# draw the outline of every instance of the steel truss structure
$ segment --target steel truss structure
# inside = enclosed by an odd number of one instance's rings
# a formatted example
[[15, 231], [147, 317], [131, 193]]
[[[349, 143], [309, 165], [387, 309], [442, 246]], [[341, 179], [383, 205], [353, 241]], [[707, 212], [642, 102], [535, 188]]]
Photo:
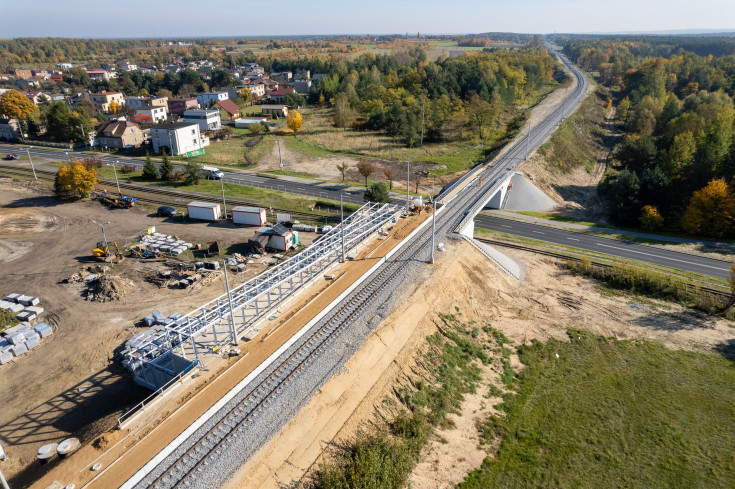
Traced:
[[[180, 349], [181, 356], [186, 359], [188, 347], [197, 362], [199, 358], [196, 337], [213, 333], [214, 345], [221, 346], [227, 343], [237, 344], [237, 338], [329, 267], [340, 259], [343, 249], [346, 254], [353, 250], [402, 212], [403, 208], [393, 204], [368, 203], [359, 209], [305, 250], [189, 313], [176, 319], [171, 319], [159, 330], [133, 348], [123, 352], [123, 364], [136, 375], [136, 380], [145, 380], [145, 370], [156, 369], [172, 374], [155, 360]], [[217, 333], [217, 325], [227, 325], [225, 332]]]

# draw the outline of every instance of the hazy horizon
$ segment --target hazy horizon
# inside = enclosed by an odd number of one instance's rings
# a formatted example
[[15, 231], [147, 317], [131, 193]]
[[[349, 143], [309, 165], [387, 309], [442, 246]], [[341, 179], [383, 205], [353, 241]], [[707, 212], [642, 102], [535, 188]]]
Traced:
[[[427, 0], [419, 5], [381, 0], [372, 1], [369, 8], [331, 0], [315, 0], [308, 4], [287, 0], [274, 5], [263, 4], [262, 9], [254, 8], [252, 3], [224, 0], [212, 7], [193, 0], [163, 1], [152, 4], [133, 0], [123, 8], [117, 4], [102, 5], [73, 0], [61, 4], [42, 0], [34, 5], [34, 14], [29, 18], [27, 6], [17, 3], [5, 5], [3, 11], [5, 20], [3, 38], [36, 37], [109, 38], [172, 38], [360, 35], [364, 34], [383, 35], [408, 33], [414, 36], [417, 32], [434, 35], [489, 32], [619, 34], [644, 33], [658, 34], [732, 32], [735, 27], [717, 25], [724, 19], [731, 23], [735, 17], [735, 3], [730, 0], [713, 0], [707, 3], [706, 9], [692, 9], [689, 2], [674, 0], [662, 4], [651, 0], [620, 0], [612, 10], [609, 3], [600, 1], [564, 0], [552, 3], [539, 0], [520, 0], [512, 4], [496, 1], [467, 0], [448, 8], [446, 2]], [[714, 23], [712, 12], [718, 12]]]

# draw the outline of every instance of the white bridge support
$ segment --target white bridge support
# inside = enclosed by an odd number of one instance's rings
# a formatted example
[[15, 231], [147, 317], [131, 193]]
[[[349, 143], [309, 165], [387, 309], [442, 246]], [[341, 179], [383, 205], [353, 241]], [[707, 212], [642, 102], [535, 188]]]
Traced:
[[[466, 215], [460, 224], [458, 230], [459, 234], [471, 240], [474, 236], [474, 217], [482, 210], [486, 208], [498, 209], [502, 209], [505, 205], [507, 199], [509, 186], [514, 175], [523, 175], [523, 172], [510, 172], [501, 179], [488, 184], [488, 189]], [[470, 184], [471, 185], [479, 185], [479, 180]]]

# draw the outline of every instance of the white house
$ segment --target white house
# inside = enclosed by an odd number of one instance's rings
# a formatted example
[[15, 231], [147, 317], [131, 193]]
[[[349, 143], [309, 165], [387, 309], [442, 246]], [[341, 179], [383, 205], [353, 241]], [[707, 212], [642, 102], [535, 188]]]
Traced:
[[167, 112], [167, 108], [164, 106], [151, 106], [149, 107], [140, 107], [135, 109], [136, 115], [140, 114], [144, 114], [150, 116], [155, 124], [166, 120], [168, 116]]
[[151, 128], [151, 136], [153, 148], [156, 153], [160, 153], [161, 148], [169, 148], [171, 155], [181, 155], [193, 151], [200, 150], [209, 145], [209, 138], [205, 136], [201, 135], [198, 124], [194, 123], [179, 122], [177, 123], [168, 123], [160, 124]]
[[221, 127], [221, 120], [219, 110], [213, 109], [192, 109], [184, 111], [183, 116], [183, 121], [189, 123], [194, 123], [199, 125], [200, 131], [215, 130], [219, 130]]
[[133, 71], [138, 70], [138, 66], [135, 64], [127, 62], [126, 62], [122, 64], [122, 69], [126, 71]]
[[197, 96], [197, 101], [201, 107], [208, 107], [212, 104], [218, 101], [223, 100], [229, 99], [229, 93], [226, 91], [221, 91], [219, 92], [211, 92], [199, 94]]

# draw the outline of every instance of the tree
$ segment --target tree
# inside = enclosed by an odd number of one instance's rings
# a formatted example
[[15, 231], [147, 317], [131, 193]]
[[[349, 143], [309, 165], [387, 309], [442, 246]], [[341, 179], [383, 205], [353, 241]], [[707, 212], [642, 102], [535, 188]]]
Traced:
[[287, 121], [287, 125], [291, 130], [295, 132], [299, 132], [302, 126], [302, 117], [300, 113], [295, 110], [291, 110], [288, 114]]
[[340, 163], [336, 165], [336, 167], [341, 174], [342, 176], [342, 181], [344, 184], [346, 171], [348, 170], [349, 166], [347, 163]]
[[84, 135], [89, 133], [92, 128], [91, 124], [84, 111], [78, 112], [73, 111], [65, 102], [58, 101], [51, 104], [46, 115], [47, 129], [50, 136], [57, 141], [84, 140]]
[[356, 117], [356, 111], [351, 106], [348, 98], [346, 94], [341, 92], [335, 96], [334, 107], [334, 115], [335, 125], [345, 129], [353, 123]]
[[622, 99], [617, 108], [617, 114], [624, 123], [627, 119], [631, 104], [628, 95]]
[[688, 174], [693, 162], [697, 147], [694, 135], [689, 130], [675, 136], [672, 145], [662, 155], [662, 164], [663, 170], [670, 179], [683, 179]]
[[166, 150], [162, 148], [161, 155], [161, 162], [160, 171], [161, 179], [165, 181], [171, 181], [174, 167], [170, 160]]
[[393, 169], [386, 167], [382, 167], [381, 169], [384, 175], [389, 182], [389, 189], [392, 190], [392, 184], [394, 180], [395, 176], [395, 173]]
[[152, 159], [149, 153], [146, 154], [145, 163], [142, 172], [143, 179], [151, 181], [152, 180], [156, 180], [158, 175], [158, 169]]
[[369, 163], [368, 161], [362, 160], [357, 164], [357, 168], [360, 174], [365, 178], [365, 183], [367, 189], [368, 187], [368, 177], [374, 173], [377, 168], [374, 164]]
[[302, 107], [306, 105], [306, 99], [304, 96], [297, 93], [291, 93], [285, 95], [282, 100], [282, 103], [288, 106], [297, 108]]
[[682, 217], [682, 225], [687, 232], [694, 234], [703, 234], [718, 237], [724, 237], [732, 234], [735, 229], [735, 197], [728, 187], [724, 179], [711, 180], [704, 188], [695, 191]]
[[662, 227], [664, 220], [655, 206], [647, 205], [642, 208], [642, 213], [639, 219], [643, 228], [649, 231], [653, 231]]
[[600, 193], [605, 197], [609, 204], [611, 217], [617, 222], [623, 224], [635, 224], [636, 218], [639, 214], [640, 208], [639, 194], [640, 184], [637, 174], [625, 169], [615, 176], [607, 178], [599, 183], [599, 187]]
[[88, 196], [99, 180], [95, 168], [87, 168], [83, 162], [79, 161], [75, 161], [59, 168], [55, 178], [54, 191], [57, 197], [61, 199], [80, 199]]
[[11, 119], [27, 119], [37, 113], [38, 109], [32, 101], [16, 90], [9, 90], [1, 95], [0, 96], [0, 113]]
[[184, 176], [184, 181], [186, 185], [194, 185], [198, 184], [203, 177], [202, 165], [198, 163], [193, 160], [188, 160], [183, 170]]
[[391, 200], [388, 188], [384, 183], [380, 182], [376, 182], [371, 185], [369, 189], [365, 191], [364, 198], [366, 202], [389, 203]]
[[117, 114], [122, 108], [121, 104], [120, 104], [114, 100], [110, 102], [109, 106], [109, 110], [108, 110], [110, 114]]
[[256, 124], [251, 124], [247, 127], [252, 135], [257, 135], [262, 133], [266, 130], [267, 126], [263, 123], [254, 123]]

